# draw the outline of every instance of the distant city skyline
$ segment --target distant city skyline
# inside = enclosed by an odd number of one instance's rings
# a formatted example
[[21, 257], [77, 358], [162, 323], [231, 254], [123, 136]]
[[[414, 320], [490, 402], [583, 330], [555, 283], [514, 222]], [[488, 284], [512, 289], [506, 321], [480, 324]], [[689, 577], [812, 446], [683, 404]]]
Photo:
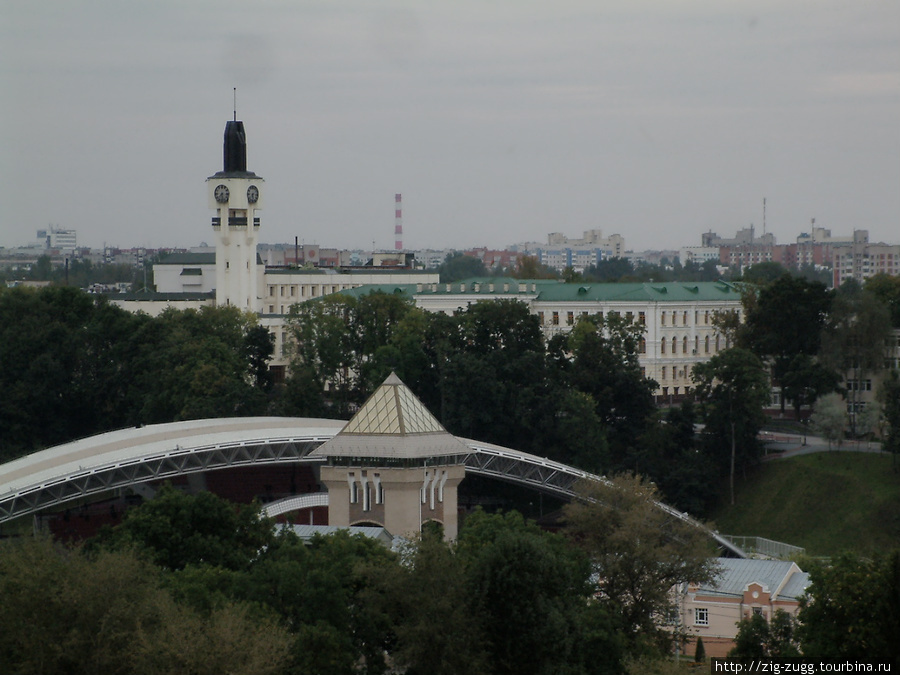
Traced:
[[393, 248], [395, 193], [403, 193], [404, 248], [497, 248], [562, 232], [573, 238], [590, 229], [621, 235], [631, 251], [697, 246], [706, 230], [728, 236], [752, 224], [761, 233], [766, 198], [766, 230], [784, 244], [815, 225], [840, 233], [868, 229], [871, 241], [900, 241], [900, 4], [879, 0], [803, 2], [795, 0], [560, 1], [513, 0], [412, 3], [388, 0], [375, 6], [358, 0], [252, 3], [233, 0], [149, 3], [5, 0], [0, 9], [0, 246], [25, 246], [50, 225], [78, 231], [78, 245], [161, 248], [213, 243], [204, 179], [221, 169], [223, 124], [233, 116], [233, 87], [237, 87], [237, 116], [247, 126], [248, 168], [266, 179], [260, 242], [301, 242], [341, 248]]

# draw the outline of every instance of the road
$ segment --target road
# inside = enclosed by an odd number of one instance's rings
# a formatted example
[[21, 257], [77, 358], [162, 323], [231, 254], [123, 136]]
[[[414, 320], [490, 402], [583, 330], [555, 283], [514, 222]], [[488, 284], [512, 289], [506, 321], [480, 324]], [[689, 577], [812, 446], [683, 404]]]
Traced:
[[828, 440], [819, 436], [811, 435], [783, 434], [768, 432], [762, 432], [759, 439], [764, 442], [767, 450], [764, 461], [820, 452], [837, 451], [867, 452], [878, 453], [882, 452], [880, 443], [860, 441], [845, 441], [839, 446], [833, 443], [830, 448]]

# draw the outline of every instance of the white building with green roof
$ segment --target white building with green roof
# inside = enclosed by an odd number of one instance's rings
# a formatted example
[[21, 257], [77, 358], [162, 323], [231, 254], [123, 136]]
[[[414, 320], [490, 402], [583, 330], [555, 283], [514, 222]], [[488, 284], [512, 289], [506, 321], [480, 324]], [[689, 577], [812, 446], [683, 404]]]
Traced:
[[714, 318], [717, 313], [734, 312], [742, 316], [741, 293], [737, 286], [724, 282], [605, 283], [564, 283], [553, 280], [527, 280], [487, 277], [448, 283], [386, 284], [364, 286], [346, 292], [356, 296], [378, 291], [401, 294], [413, 300], [417, 306], [428, 311], [452, 314], [477, 302], [505, 299], [523, 301], [538, 318], [546, 338], [569, 331], [579, 317], [617, 313], [644, 326], [644, 339], [641, 344], [639, 358], [645, 376], [658, 382], [656, 394], [663, 397], [675, 397], [690, 393], [693, 386], [691, 373], [694, 366], [726, 348], [726, 338], [716, 328]]

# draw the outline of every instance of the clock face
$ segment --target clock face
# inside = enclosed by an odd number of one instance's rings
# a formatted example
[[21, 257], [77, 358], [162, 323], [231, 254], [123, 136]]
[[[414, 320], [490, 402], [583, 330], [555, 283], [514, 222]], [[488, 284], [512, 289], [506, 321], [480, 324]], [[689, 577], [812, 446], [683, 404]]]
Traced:
[[222, 203], [228, 202], [229, 198], [229, 191], [226, 185], [218, 185], [214, 191], [214, 196], [217, 202]]
[[259, 190], [255, 185], [251, 185], [247, 191], [247, 199], [250, 204], [254, 204], [258, 201], [259, 197]]

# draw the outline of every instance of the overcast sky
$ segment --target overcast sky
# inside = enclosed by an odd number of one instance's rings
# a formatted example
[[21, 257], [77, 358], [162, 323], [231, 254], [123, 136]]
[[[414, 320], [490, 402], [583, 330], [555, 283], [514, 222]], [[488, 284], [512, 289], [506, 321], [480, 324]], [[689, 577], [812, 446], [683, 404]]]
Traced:
[[248, 168], [266, 179], [260, 240], [356, 248], [393, 247], [394, 193], [403, 193], [405, 247], [464, 247], [546, 240], [548, 231], [577, 236], [589, 228], [623, 235], [630, 250], [699, 245], [701, 233], [711, 229], [726, 237], [752, 224], [761, 232], [766, 197], [766, 228], [785, 244], [810, 227], [811, 218], [837, 235], [868, 228], [872, 240], [900, 243], [900, 3], [896, 0], [323, 0], [0, 0], [0, 246], [24, 245], [48, 225], [77, 229], [79, 246], [190, 246], [213, 241], [204, 179], [222, 168], [222, 136], [237, 86], [237, 111], [248, 137]]

